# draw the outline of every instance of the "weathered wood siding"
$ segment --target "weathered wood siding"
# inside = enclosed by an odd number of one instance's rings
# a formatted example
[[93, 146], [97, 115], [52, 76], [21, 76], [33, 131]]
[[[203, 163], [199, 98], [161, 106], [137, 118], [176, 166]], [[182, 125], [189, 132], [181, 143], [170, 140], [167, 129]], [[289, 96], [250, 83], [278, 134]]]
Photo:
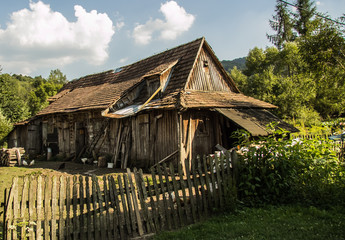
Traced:
[[216, 143], [222, 144], [219, 121], [219, 116], [215, 112], [202, 110], [190, 110], [182, 114], [183, 123], [182, 126], [182, 144], [181, 148], [182, 154], [181, 153], [182, 162], [185, 158], [190, 160], [195, 158], [199, 155], [200, 156], [214, 152]]
[[132, 131], [131, 152], [130, 157], [132, 166], [148, 168], [169, 155], [178, 149], [177, 130], [177, 111], [153, 111], [149, 113], [144, 113], [132, 118]]
[[204, 49], [202, 49], [200, 55], [194, 68], [190, 79], [186, 86], [186, 89], [194, 90], [209, 91], [231, 91], [231, 90], [222, 73], [214, 62], [210, 54]]

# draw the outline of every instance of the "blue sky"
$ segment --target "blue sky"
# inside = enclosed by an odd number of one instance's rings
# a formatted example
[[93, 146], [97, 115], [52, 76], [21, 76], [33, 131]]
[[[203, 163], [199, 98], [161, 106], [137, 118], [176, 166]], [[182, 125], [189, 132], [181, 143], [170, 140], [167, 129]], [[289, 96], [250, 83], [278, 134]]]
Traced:
[[[50, 70], [59, 68], [67, 76], [68, 80], [126, 65], [168, 49], [204, 36], [211, 46], [220, 60], [231, 60], [235, 58], [246, 56], [250, 50], [256, 46], [263, 48], [270, 45], [265, 34], [271, 31], [268, 22], [274, 13], [276, 0], [213, 0], [177, 0], [173, 1], [159, 0], [50, 0], [16, 0], [12, 1], [0, 0], [0, 64], [4, 73], [48, 76]], [[321, 0], [315, 1], [318, 11], [329, 14], [333, 18], [340, 17], [345, 11], [345, 0]]]

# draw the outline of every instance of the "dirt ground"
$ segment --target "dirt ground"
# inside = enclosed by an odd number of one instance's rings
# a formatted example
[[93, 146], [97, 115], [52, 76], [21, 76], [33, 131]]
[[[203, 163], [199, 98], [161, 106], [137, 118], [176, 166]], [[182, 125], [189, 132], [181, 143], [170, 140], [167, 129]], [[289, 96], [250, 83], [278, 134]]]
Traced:
[[35, 163], [31, 166], [25, 166], [28, 168], [33, 169], [37, 168], [38, 169], [49, 169], [54, 170], [58, 172], [74, 175], [95, 175], [100, 176], [108, 174], [125, 172], [125, 170], [114, 168], [99, 167], [96, 165], [88, 164], [76, 163], [69, 161], [70, 162], [50, 161], [35, 161]]

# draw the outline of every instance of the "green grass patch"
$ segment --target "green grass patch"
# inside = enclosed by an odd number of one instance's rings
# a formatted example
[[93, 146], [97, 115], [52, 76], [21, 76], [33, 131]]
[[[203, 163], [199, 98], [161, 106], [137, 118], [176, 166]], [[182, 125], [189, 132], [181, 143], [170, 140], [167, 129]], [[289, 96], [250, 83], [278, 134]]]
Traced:
[[180, 230], [171, 232], [163, 232], [153, 237], [153, 239], [238, 239], [289, 239], [293, 240], [304, 239], [345, 239], [345, 208], [341, 207], [326, 210], [313, 207], [289, 206], [285, 206], [275, 207], [271, 206], [263, 208], [248, 208], [232, 213], [228, 213], [213, 217], [206, 221], [185, 227]]

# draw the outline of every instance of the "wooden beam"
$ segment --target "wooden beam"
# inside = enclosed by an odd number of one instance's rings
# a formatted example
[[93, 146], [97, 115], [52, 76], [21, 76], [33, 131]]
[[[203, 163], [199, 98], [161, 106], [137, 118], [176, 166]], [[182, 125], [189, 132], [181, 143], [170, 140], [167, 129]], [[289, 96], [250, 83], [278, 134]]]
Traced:
[[161, 164], [168, 160], [173, 156], [179, 152], [179, 150], [177, 150], [175, 151], [164, 158], [157, 163], [152, 166], [151, 168], [153, 168], [160, 164]]

